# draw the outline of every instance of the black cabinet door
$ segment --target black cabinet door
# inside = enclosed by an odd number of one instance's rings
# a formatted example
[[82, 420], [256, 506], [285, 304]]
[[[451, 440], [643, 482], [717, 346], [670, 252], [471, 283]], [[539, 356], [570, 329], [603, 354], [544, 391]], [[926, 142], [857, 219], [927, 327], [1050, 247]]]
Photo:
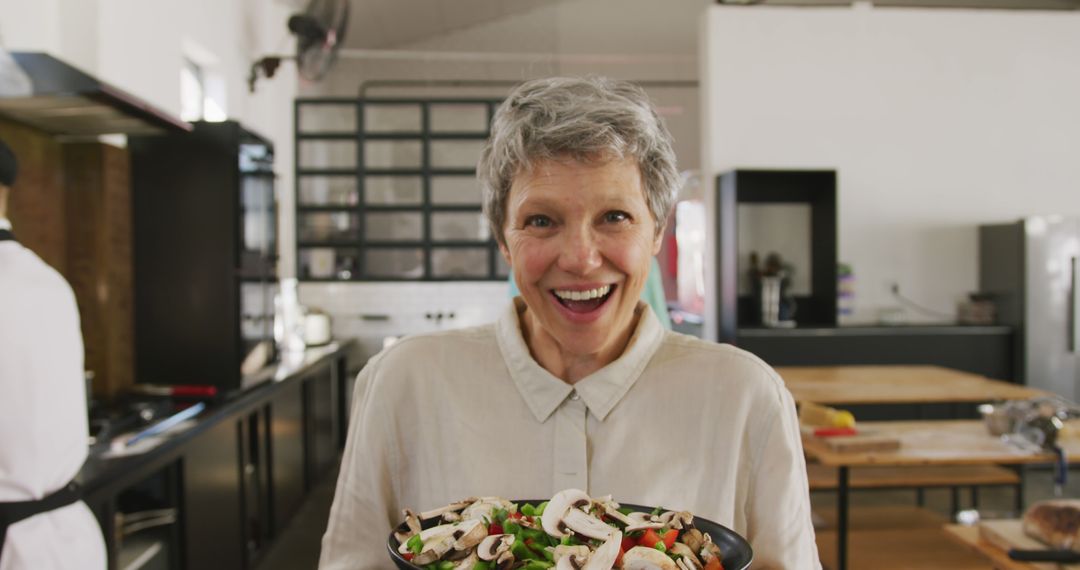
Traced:
[[274, 534], [280, 532], [299, 508], [305, 495], [304, 426], [303, 401], [303, 382], [297, 382], [283, 388], [270, 402], [269, 413], [271, 504]]
[[239, 422], [225, 421], [192, 440], [183, 459], [184, 501], [183, 517], [185, 536], [186, 569], [195, 570], [215, 568], [244, 569], [244, 537], [241, 512], [241, 472], [239, 438]]
[[335, 383], [336, 375], [333, 361], [313, 372], [306, 383], [308, 399], [307, 403], [308, 461], [308, 477], [309, 485], [316, 485], [325, 473], [336, 463], [335, 397], [336, 389]]

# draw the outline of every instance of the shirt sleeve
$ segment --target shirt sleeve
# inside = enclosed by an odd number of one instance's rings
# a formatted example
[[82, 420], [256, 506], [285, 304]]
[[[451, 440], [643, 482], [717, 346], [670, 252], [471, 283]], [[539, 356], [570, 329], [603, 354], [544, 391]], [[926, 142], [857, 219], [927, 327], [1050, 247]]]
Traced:
[[775, 405], [762, 407], [767, 411], [758, 425], [769, 432], [764, 438], [751, 481], [752, 488], [748, 500], [748, 538], [754, 551], [754, 569], [821, 569], [811, 518], [808, 484], [799, 428], [793, 398], [776, 377], [778, 395]]
[[386, 543], [398, 511], [393, 475], [396, 471], [396, 445], [386, 423], [382, 402], [385, 397], [378, 374], [378, 356], [362, 370], [357, 379], [348, 435], [326, 533], [323, 538], [319, 564], [320, 570], [362, 570], [393, 567], [386, 549]]

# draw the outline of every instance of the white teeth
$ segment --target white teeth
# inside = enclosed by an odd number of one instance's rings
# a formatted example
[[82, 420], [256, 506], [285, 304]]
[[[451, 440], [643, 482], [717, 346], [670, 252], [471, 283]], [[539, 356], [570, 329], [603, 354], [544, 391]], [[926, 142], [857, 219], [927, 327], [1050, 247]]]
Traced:
[[588, 290], [581, 291], [561, 290], [555, 290], [554, 292], [557, 297], [564, 300], [581, 301], [599, 298], [608, 294], [612, 288], [609, 284], [605, 286]]

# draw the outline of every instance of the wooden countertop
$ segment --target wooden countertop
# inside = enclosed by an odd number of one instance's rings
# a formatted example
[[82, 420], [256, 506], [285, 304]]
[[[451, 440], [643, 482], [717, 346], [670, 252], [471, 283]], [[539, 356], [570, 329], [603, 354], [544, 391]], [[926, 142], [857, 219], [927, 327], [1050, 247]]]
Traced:
[[840, 366], [776, 367], [778, 372], [796, 400], [835, 405], [872, 404], [900, 404], [957, 402], [978, 403], [999, 400], [1027, 399], [1047, 395], [1044, 391], [947, 368], [927, 365], [909, 366], [880, 365], [876, 366]]
[[[804, 434], [803, 443], [805, 454], [825, 465], [836, 466], [879, 465], [953, 465], [1054, 463], [1055, 457], [1051, 453], [1025, 451], [989, 434], [982, 420], [919, 420], [891, 422], [861, 422], [857, 425], [862, 433], [894, 437], [900, 441], [900, 449], [891, 451], [849, 452], [832, 451], [822, 438]], [[1075, 430], [1066, 428], [1058, 439], [1072, 462], [1080, 460], [1080, 438]]]

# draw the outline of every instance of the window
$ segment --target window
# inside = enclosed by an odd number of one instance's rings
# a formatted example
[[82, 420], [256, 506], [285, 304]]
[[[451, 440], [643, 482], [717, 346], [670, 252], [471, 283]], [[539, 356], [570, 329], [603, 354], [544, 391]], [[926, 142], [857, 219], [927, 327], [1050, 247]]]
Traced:
[[490, 118], [500, 101], [489, 99], [364, 99], [299, 99], [296, 103], [296, 180], [298, 276], [305, 280], [505, 280], [508, 274], [483, 215], [475, 167], [488, 133]]

